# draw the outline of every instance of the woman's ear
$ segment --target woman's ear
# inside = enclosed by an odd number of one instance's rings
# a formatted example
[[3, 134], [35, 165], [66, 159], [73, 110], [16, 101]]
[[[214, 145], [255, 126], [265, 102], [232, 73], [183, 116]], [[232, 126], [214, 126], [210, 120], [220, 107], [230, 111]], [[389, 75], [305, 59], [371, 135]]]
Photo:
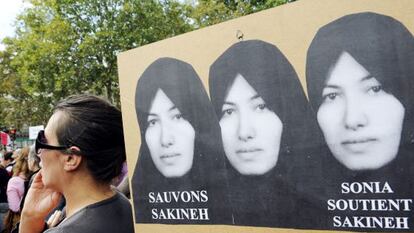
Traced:
[[65, 153], [64, 158], [64, 170], [68, 171], [72, 171], [77, 170], [80, 166], [82, 161], [82, 157], [80, 154], [80, 150], [78, 147], [74, 146], [73, 146], [69, 148], [67, 153]]

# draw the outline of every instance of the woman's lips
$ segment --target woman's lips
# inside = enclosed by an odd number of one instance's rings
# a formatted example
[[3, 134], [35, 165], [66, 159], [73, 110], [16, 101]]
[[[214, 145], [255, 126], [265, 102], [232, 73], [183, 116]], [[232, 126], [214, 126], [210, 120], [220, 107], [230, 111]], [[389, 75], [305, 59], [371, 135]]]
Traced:
[[236, 150], [236, 153], [249, 153], [261, 151], [263, 150], [259, 148], [250, 148], [248, 149], [240, 149]]
[[355, 139], [348, 139], [341, 142], [341, 143], [346, 150], [356, 153], [362, 153], [366, 151], [372, 144], [378, 141], [376, 138], [357, 138]]
[[164, 154], [160, 156], [160, 158], [161, 160], [168, 159], [180, 156], [180, 154], [178, 153], [172, 153], [170, 154]]
[[259, 148], [244, 148], [236, 150], [236, 154], [242, 159], [247, 161], [252, 160], [254, 160], [258, 154], [259, 153], [263, 151], [263, 149]]
[[343, 141], [342, 144], [346, 144], [344, 145], [351, 144], [367, 143], [370, 142], [377, 141], [377, 139], [373, 138], [365, 138], [361, 139], [352, 139]]

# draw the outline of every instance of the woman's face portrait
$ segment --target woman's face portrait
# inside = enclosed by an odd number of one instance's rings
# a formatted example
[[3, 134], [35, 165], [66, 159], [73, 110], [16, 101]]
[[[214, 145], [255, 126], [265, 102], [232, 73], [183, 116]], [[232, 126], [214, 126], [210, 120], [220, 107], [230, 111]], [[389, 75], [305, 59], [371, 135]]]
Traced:
[[323, 132], [326, 141], [333, 155], [338, 161], [351, 170], [370, 170], [380, 168], [387, 164], [395, 158], [398, 152], [401, 136], [402, 128], [405, 112], [405, 108], [397, 98], [393, 95], [384, 90], [380, 82], [353, 57], [345, 51], [339, 56], [338, 60], [328, 76], [324, 87], [322, 93], [323, 100], [317, 112], [317, 120]]
[[283, 126], [281, 121], [277, 115], [271, 110], [267, 106], [262, 98], [245, 79], [240, 73], [234, 80], [233, 84], [229, 89], [222, 108], [222, 114], [220, 122], [223, 144], [225, 153], [232, 166], [240, 173], [244, 175], [261, 175], [271, 170], [277, 163]]
[[153, 100], [152, 105], [150, 108], [147, 120], [147, 128], [145, 134], [145, 140], [148, 146], [151, 157], [156, 167], [162, 175], [169, 178], [174, 177], [180, 177], [186, 174], [191, 169], [193, 162], [195, 135], [195, 131], [191, 124], [185, 119], [183, 117], [180, 111], [161, 89], [158, 89]]

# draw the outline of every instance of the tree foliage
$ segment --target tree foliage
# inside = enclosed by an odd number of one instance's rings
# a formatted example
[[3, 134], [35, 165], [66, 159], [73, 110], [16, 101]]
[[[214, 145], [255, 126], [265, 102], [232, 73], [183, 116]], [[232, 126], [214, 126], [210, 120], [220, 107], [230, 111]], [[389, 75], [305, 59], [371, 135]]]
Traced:
[[199, 0], [193, 5], [195, 6], [188, 9], [191, 18], [194, 20], [196, 28], [208, 26], [228, 20], [260, 11], [266, 9], [278, 6], [287, 3], [292, 2], [297, 0]]
[[55, 103], [68, 95], [80, 93], [91, 93], [105, 96], [116, 105], [120, 104], [116, 57], [119, 52], [127, 50], [206, 26], [289, 2], [288, 0], [194, 0], [192, 4], [174, 0], [33, 0], [29, 0], [32, 6], [24, 10], [22, 14], [18, 16], [15, 37], [3, 39], [4, 49], [0, 54], [0, 115], [0, 125], [13, 126], [20, 128], [24, 125], [32, 125], [45, 124], [52, 108]]
[[189, 31], [193, 28], [184, 20], [182, 6], [176, 2], [160, 2], [148, 0], [31, 0], [32, 7], [25, 10], [18, 18], [15, 38], [7, 38], [4, 42], [6, 49], [0, 55], [1, 82], [0, 87], [1, 103], [8, 103], [2, 107], [3, 124], [21, 126], [23, 122], [29, 125], [44, 124], [49, 116], [54, 103], [66, 96], [73, 94], [86, 92], [105, 96], [111, 101], [119, 105], [119, 93], [117, 71], [116, 55], [120, 52]]

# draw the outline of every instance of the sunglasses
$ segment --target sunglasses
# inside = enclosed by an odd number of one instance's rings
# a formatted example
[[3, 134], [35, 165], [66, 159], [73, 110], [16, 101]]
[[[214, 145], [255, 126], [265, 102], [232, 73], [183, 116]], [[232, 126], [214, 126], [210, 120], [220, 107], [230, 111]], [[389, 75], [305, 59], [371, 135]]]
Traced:
[[35, 146], [35, 152], [38, 154], [40, 154], [40, 149], [58, 150], [65, 150], [69, 148], [68, 146], [54, 146], [47, 144], [47, 139], [46, 141], [44, 130], [40, 130], [36, 139]]

